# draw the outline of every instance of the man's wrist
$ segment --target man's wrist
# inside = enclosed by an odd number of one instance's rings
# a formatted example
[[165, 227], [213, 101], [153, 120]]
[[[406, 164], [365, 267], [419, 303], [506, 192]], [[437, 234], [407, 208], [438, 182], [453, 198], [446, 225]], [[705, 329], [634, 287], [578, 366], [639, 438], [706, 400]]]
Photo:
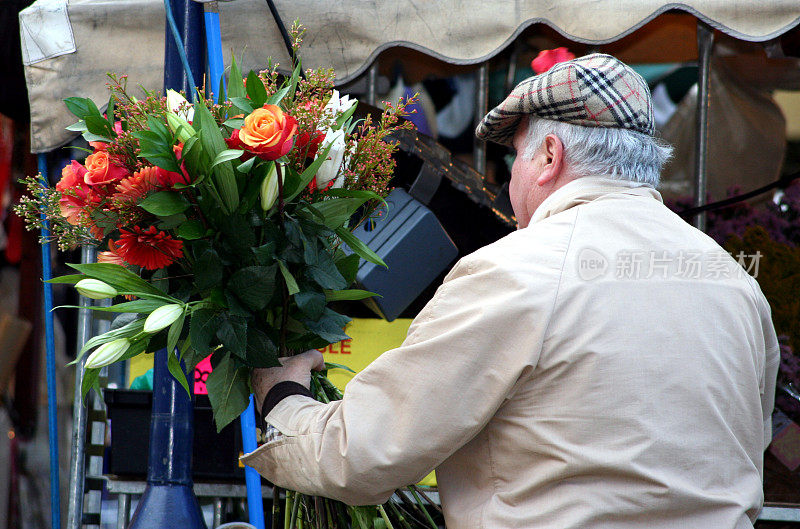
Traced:
[[275, 406], [286, 397], [294, 395], [302, 395], [308, 397], [312, 397], [310, 390], [301, 384], [293, 381], [285, 381], [277, 383], [267, 393], [262, 404], [261, 411], [261, 418], [264, 419]]

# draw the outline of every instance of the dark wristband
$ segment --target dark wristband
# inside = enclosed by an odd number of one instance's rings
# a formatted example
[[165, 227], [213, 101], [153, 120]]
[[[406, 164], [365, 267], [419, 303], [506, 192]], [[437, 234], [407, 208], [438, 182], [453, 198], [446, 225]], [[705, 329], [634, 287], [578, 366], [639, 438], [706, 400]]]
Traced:
[[282, 400], [287, 397], [293, 395], [302, 395], [308, 397], [312, 397], [310, 390], [301, 384], [293, 381], [284, 381], [276, 384], [270, 389], [264, 399], [261, 409], [261, 418], [265, 419], [266, 415]]

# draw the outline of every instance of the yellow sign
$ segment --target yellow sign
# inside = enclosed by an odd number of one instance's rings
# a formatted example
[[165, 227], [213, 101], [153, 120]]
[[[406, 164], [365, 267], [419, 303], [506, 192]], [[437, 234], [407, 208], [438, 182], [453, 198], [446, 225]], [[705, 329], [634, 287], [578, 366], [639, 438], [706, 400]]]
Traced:
[[[412, 319], [397, 319], [391, 322], [380, 319], [356, 318], [346, 327], [346, 333], [352, 338], [328, 346], [320, 350], [323, 354], [327, 362], [342, 364], [358, 372], [362, 370], [385, 351], [395, 348], [401, 345], [407, 335]], [[353, 374], [341, 369], [329, 370], [329, 378], [337, 387], [343, 391], [347, 383], [353, 378]], [[435, 474], [432, 472], [421, 481], [420, 485], [431, 486], [436, 486]]]
[[[326, 361], [344, 365], [357, 372], [361, 371], [381, 354], [386, 351], [400, 346], [404, 340], [411, 323], [412, 319], [397, 319], [391, 322], [380, 319], [362, 318], [355, 318], [348, 326], [346, 330], [351, 339], [332, 344], [321, 350]], [[153, 354], [145, 354], [132, 358], [128, 364], [128, 379], [129, 383], [135, 378], [153, 367]], [[341, 369], [337, 369], [329, 371], [329, 378], [339, 389], [343, 390], [348, 382], [353, 378], [353, 374]], [[419, 483], [428, 486], [436, 486], [435, 475], [431, 473]]]

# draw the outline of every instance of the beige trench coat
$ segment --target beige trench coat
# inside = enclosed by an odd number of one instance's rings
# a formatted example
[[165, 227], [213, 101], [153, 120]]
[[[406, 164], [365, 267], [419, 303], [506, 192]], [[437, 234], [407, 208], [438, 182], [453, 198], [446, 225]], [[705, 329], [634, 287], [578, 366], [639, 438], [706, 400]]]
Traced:
[[280, 487], [336, 498], [352, 504], [375, 504], [387, 500], [395, 488], [417, 481], [435, 467], [448, 528], [580, 528], [717, 529], [750, 527], [762, 504], [762, 457], [768, 442], [779, 351], [767, 303], [755, 281], [709, 237], [685, 223], [662, 204], [660, 194], [651, 187], [593, 177], [579, 179], [558, 190], [540, 206], [529, 226], [458, 261], [431, 301], [415, 319], [402, 346], [386, 352], [348, 384], [343, 401], [323, 404], [297, 394], [283, 399], [265, 418], [285, 435], [242, 458]]

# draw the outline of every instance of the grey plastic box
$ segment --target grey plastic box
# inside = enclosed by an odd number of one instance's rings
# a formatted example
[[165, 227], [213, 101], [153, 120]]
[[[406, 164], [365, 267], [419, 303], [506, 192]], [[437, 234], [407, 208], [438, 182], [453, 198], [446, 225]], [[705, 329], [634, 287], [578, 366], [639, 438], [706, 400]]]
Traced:
[[380, 256], [387, 265], [388, 269], [362, 259], [356, 277], [362, 288], [383, 295], [372, 299], [371, 307], [389, 322], [397, 318], [409, 305], [458, 255], [458, 250], [431, 210], [398, 187], [386, 197], [388, 212], [383, 207], [377, 212], [380, 216], [364, 223], [355, 230], [354, 234]]

